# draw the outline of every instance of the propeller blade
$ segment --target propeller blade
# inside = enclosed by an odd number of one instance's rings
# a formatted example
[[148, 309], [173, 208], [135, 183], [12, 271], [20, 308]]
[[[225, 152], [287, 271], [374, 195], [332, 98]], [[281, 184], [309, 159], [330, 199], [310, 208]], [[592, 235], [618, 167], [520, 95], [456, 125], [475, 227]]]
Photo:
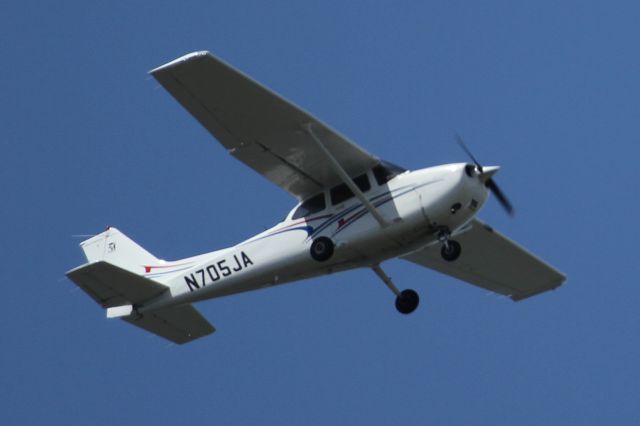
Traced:
[[500, 189], [493, 179], [489, 179], [486, 183], [487, 188], [489, 188], [496, 197], [499, 202], [506, 211], [509, 216], [514, 216], [514, 209], [511, 203]]
[[498, 171], [499, 167], [495, 166], [487, 168], [487, 173], [485, 174], [482, 166], [473, 155], [464, 142], [460, 135], [456, 133], [455, 137], [458, 144], [462, 149], [471, 159], [475, 164], [480, 174], [480, 179], [485, 185], [495, 196], [508, 215], [512, 217], [514, 216], [514, 208], [510, 202], [492, 178], [493, 175]]
[[459, 134], [454, 135], [458, 144], [472, 160], [476, 165], [477, 166], [480, 173], [484, 172], [483, 171], [482, 165], [479, 163], [468, 148]]

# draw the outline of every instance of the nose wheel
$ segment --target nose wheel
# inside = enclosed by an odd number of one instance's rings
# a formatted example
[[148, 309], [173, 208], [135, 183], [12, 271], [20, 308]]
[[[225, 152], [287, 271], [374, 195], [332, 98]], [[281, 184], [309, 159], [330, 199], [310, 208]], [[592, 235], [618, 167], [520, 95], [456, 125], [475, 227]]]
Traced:
[[457, 260], [461, 253], [461, 245], [457, 241], [453, 240], [448, 240], [443, 243], [441, 250], [441, 255], [444, 260], [451, 262]]
[[406, 289], [402, 291], [399, 290], [392, 281], [380, 267], [379, 265], [374, 265], [372, 269], [392, 292], [396, 295], [395, 306], [398, 311], [399, 312], [406, 315], [411, 313], [419, 306], [419, 297], [418, 293], [411, 289]]
[[455, 261], [460, 256], [462, 249], [460, 244], [456, 241], [450, 239], [450, 234], [448, 230], [443, 230], [439, 233], [438, 238], [442, 245], [441, 251], [441, 255], [444, 260], [450, 262]]

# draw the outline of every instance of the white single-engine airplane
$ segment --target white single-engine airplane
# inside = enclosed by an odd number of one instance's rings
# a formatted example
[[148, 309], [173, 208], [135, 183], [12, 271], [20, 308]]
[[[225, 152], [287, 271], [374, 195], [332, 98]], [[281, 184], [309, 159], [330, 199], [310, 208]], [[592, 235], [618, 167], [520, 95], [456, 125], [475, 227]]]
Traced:
[[492, 178], [499, 167], [481, 167], [459, 138], [458, 142], [474, 162], [451, 164], [408, 171], [381, 160], [350, 141], [313, 116], [206, 52], [193, 52], [149, 72], [233, 155], [300, 201], [281, 223], [235, 246], [176, 261], [160, 260], [113, 227], [79, 244], [89, 262], [68, 272], [67, 276], [105, 309], [108, 318], [118, 318], [177, 343], [187, 343], [216, 330], [193, 306], [193, 302], [272, 286], [330, 273], [363, 267], [371, 268], [395, 295], [395, 306], [403, 315], [413, 312], [419, 304], [418, 293], [409, 289], [400, 291], [379, 265], [384, 261], [398, 257], [509, 297], [516, 301], [559, 287], [566, 279], [561, 273], [475, 218], [491, 191], [510, 215], [513, 209]]

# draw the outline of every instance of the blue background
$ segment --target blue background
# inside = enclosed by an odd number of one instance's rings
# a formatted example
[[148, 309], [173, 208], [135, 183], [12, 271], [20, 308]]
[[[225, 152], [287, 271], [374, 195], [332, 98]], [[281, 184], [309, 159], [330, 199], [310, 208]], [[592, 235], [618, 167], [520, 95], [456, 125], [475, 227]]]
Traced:
[[[301, 2], [202, 1], [10, 2], [0, 3], [0, 182], [2, 237], [0, 279], [2, 287], [0, 421], [4, 424], [400, 424], [639, 424], [640, 328], [636, 223], [640, 78], [638, 2], [553, 1]], [[497, 180], [516, 206], [516, 219], [510, 220], [492, 199], [479, 217], [564, 271], [570, 280], [560, 289], [518, 304], [401, 260], [388, 262], [384, 267], [401, 288], [415, 287], [423, 297], [419, 310], [405, 318], [393, 308], [393, 296], [370, 270], [360, 270], [198, 304], [198, 309], [219, 329], [215, 334], [185, 346], [175, 346], [120, 321], [107, 320], [102, 310], [63, 275], [84, 261], [76, 234], [94, 234], [113, 224], [161, 258], [175, 259], [231, 245], [278, 222], [293, 205], [294, 199], [234, 159], [145, 72], [193, 50], [209, 50], [322, 119], [376, 155], [412, 169], [467, 159], [452, 140], [459, 131], [482, 163], [502, 165]]]

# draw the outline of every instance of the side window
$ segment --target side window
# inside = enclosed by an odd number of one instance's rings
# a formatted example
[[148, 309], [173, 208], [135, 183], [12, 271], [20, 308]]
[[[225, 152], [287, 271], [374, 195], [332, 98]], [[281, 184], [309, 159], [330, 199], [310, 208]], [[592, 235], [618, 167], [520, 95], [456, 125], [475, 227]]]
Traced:
[[357, 177], [353, 180], [356, 185], [362, 192], [366, 192], [371, 188], [369, 180], [367, 175], [365, 174], [364, 174]]
[[405, 172], [407, 170], [402, 168], [391, 163], [386, 162], [382, 161], [381, 163], [376, 166], [372, 169], [373, 173], [378, 185], [383, 185], [392, 179], [396, 176]]
[[[347, 185], [343, 183], [332, 188], [330, 192], [331, 200], [333, 205], [339, 204], [355, 196], [354, 195]], [[356, 185], [362, 192], [366, 192], [371, 188], [369, 180], [366, 174], [363, 174], [353, 179], [353, 181]]]
[[320, 211], [324, 210], [326, 206], [325, 201], [324, 193], [321, 193], [303, 202], [296, 210], [292, 216], [292, 219], [297, 219], [311, 215]]

